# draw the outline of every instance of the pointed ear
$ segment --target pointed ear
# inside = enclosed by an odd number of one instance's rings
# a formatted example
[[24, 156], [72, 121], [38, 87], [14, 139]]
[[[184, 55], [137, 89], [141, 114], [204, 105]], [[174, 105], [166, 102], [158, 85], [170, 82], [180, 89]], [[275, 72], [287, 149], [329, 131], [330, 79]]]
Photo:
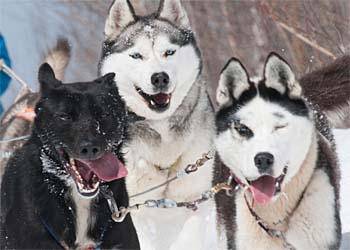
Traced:
[[302, 89], [295, 76], [291, 68], [287, 62], [280, 56], [276, 53], [272, 52], [269, 55], [265, 63], [264, 72], [265, 82], [265, 86], [276, 89], [280, 94], [284, 94], [287, 92], [289, 97], [293, 99], [300, 97], [302, 93]]
[[42, 93], [46, 93], [48, 90], [53, 89], [57, 87], [62, 84], [62, 83], [55, 78], [55, 75], [53, 70], [49, 64], [47, 63], [45, 63], [40, 66], [38, 76], [38, 80], [40, 84], [40, 88]]
[[114, 83], [115, 73], [108, 73], [103, 76], [95, 80], [95, 82], [99, 84], [103, 84], [114, 85]]
[[134, 112], [128, 110], [127, 113], [127, 122], [130, 123], [134, 123], [136, 122], [145, 120], [145, 118], [141, 116], [136, 115]]
[[227, 63], [220, 74], [220, 78], [217, 90], [216, 97], [219, 106], [230, 105], [234, 99], [238, 99], [244, 91], [250, 88], [249, 79], [248, 73], [242, 64], [239, 60], [235, 58], [231, 58]]
[[177, 27], [185, 29], [190, 29], [190, 23], [188, 18], [187, 13], [182, 4], [180, 0], [161, 0], [157, 16], [166, 19], [172, 23], [174, 23]]
[[105, 28], [104, 33], [106, 38], [110, 38], [114, 37], [120, 33], [128, 24], [136, 20], [136, 15], [134, 10], [129, 0], [114, 0], [109, 10], [109, 13], [105, 24]]

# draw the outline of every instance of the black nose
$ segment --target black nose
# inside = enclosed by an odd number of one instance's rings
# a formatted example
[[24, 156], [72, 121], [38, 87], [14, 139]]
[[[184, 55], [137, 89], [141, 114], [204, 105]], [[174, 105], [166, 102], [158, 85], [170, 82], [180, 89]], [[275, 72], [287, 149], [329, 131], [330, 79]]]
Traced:
[[168, 74], [164, 72], [159, 72], [161, 73], [154, 73], [151, 77], [151, 83], [158, 89], [163, 89], [167, 87], [169, 83], [169, 78]]
[[84, 159], [92, 159], [96, 158], [100, 155], [101, 151], [101, 147], [90, 142], [82, 142], [79, 146], [79, 156], [83, 158]]
[[262, 152], [257, 154], [254, 159], [255, 164], [259, 171], [260, 172], [264, 172], [270, 169], [272, 166], [274, 162], [274, 156], [271, 154], [266, 152]]

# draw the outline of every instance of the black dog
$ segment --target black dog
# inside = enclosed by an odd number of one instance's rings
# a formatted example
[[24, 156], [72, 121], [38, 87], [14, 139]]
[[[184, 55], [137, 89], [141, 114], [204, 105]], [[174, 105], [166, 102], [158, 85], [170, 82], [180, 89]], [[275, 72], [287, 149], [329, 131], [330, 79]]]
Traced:
[[139, 242], [129, 214], [121, 224], [111, 220], [111, 212], [102, 190], [111, 191], [118, 206], [128, 206], [128, 197], [123, 176], [127, 173], [124, 166], [120, 149], [126, 138], [126, 127], [129, 121], [125, 106], [114, 82], [114, 73], [108, 74], [92, 82], [63, 84], [55, 78], [54, 72], [48, 64], [43, 64], [39, 70], [39, 81], [41, 85], [41, 96], [36, 106], [36, 115], [32, 135], [27, 143], [12, 156], [6, 168], [1, 188], [1, 249], [102, 249], [110, 249], [114, 247], [121, 249], [139, 249]]

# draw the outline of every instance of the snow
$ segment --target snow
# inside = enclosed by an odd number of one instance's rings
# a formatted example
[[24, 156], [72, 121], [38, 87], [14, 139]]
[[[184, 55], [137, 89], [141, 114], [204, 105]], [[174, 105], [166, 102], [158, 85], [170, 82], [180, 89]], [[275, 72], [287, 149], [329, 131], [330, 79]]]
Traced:
[[350, 128], [345, 130], [335, 130], [334, 133], [336, 141], [338, 154], [342, 172], [341, 187], [340, 198], [341, 196], [341, 209], [342, 231], [343, 237], [342, 241], [342, 245], [341, 250], [350, 250], [350, 193], [349, 195], [350, 187]]

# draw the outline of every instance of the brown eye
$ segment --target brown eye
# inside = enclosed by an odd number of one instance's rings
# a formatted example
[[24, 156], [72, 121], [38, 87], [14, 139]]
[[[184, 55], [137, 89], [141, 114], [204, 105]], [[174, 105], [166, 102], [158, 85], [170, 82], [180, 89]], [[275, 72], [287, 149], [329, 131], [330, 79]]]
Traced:
[[235, 124], [234, 129], [238, 132], [240, 136], [247, 138], [249, 138], [253, 136], [253, 132], [246, 126], [242, 124]]

